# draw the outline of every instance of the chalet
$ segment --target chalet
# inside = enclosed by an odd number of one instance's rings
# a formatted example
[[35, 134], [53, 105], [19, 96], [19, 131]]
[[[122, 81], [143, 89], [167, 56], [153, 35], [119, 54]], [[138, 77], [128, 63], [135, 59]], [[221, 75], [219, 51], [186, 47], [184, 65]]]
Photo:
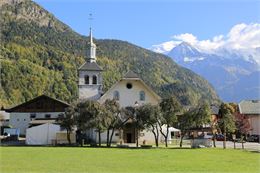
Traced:
[[242, 114], [246, 115], [249, 119], [249, 122], [252, 128], [251, 132], [250, 130], [250, 135], [260, 135], [260, 100], [242, 100], [238, 105], [239, 109], [239, 113]]
[[59, 100], [50, 97], [45, 95], [41, 95], [33, 99], [11, 108], [5, 109], [5, 111], [10, 113], [10, 119], [9, 123], [12, 127], [13, 128], [18, 128], [20, 131], [21, 136], [26, 134], [26, 129], [30, 127], [47, 123], [54, 123], [59, 114], [64, 113], [66, 108], [70, 105], [69, 104]]

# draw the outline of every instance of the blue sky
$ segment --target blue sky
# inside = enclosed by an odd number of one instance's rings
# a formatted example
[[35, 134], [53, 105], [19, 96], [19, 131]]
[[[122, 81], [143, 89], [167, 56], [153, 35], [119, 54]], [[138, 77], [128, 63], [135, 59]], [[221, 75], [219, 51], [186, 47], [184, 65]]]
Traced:
[[90, 24], [88, 15], [92, 12], [94, 19], [92, 25], [94, 29], [94, 37], [100, 39], [118, 39], [127, 41], [138, 45], [145, 48], [150, 48], [152, 45], [161, 43], [170, 40], [173, 35], [179, 35], [185, 33], [190, 33], [194, 35], [200, 40], [212, 39], [215, 35], [224, 35], [228, 33], [233, 26], [242, 23], [248, 24], [253, 23], [260, 23], [260, 0], [222, 0], [218, 1], [214, 0], [182, 0], [171, 1], [169, 0], [127, 0], [125, 1], [113, 0], [33, 0], [52, 13], [59, 19], [77, 32], [84, 35], [88, 35]]

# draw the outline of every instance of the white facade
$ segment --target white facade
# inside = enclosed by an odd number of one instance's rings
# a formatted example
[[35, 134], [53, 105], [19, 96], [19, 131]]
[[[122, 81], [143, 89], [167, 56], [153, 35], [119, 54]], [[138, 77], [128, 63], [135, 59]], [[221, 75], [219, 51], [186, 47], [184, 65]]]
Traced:
[[[121, 107], [126, 107], [130, 106], [135, 107], [138, 103], [138, 106], [145, 104], [150, 104], [155, 105], [159, 103], [160, 101], [160, 97], [149, 88], [141, 79], [137, 78], [123, 78], [108, 90], [98, 101], [103, 104], [107, 99], [113, 100], [111, 99], [116, 99]], [[120, 134], [125, 143], [131, 143], [135, 142], [135, 138], [136, 132], [133, 126], [132, 128], [123, 130], [122, 135], [119, 130], [116, 130], [113, 137], [113, 142], [118, 142], [120, 141]], [[154, 143], [154, 136], [152, 132], [148, 129], [147, 129], [143, 131], [139, 131], [139, 136], [138, 140], [140, 144], [144, 141], [146, 141], [146, 143]], [[101, 134], [101, 138], [102, 142], [106, 142], [107, 132], [105, 132]], [[128, 137], [132, 139], [127, 139]], [[131, 141], [132, 142], [127, 142], [127, 141]], [[98, 139], [97, 136], [96, 139]]]
[[[111, 89], [106, 92], [99, 100], [100, 103], [104, 103], [106, 99], [114, 99], [117, 91], [119, 95], [118, 99], [118, 101], [121, 107], [134, 106], [137, 102], [139, 106], [140, 105], [149, 103], [154, 105], [159, 103], [160, 99], [160, 97], [158, 96], [145, 85], [144, 82], [139, 79], [123, 79], [118, 82], [118, 83], [111, 87]], [[141, 97], [141, 93], [144, 93], [144, 97], [143, 99], [139, 98]], [[129, 84], [133, 86], [131, 88], [127, 88], [127, 84], [128, 86]]]
[[[50, 118], [57, 118], [59, 114], [63, 113], [65, 112], [40, 112], [34, 113], [36, 112], [30, 113], [26, 113], [28, 112], [23, 113], [19, 112], [11, 112], [10, 115], [10, 120], [9, 124], [10, 124], [12, 128], [16, 128], [20, 129], [20, 133], [21, 135], [25, 135], [26, 134], [26, 130], [29, 126], [31, 121], [34, 119], [41, 119], [46, 118], [47, 115], [49, 119]], [[33, 114], [33, 119], [32, 117]]]

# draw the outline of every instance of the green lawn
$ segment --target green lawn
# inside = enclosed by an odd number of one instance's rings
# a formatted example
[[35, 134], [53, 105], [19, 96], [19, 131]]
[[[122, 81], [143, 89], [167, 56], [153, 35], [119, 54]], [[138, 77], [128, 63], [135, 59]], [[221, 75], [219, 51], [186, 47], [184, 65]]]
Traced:
[[28, 173], [37, 172], [52, 173], [50, 172], [75, 173], [83, 172], [96, 173], [98, 172], [103, 173], [116, 173], [120, 172], [127, 173], [140, 172], [144, 173], [167, 172], [171, 173], [176, 172], [181, 172], [185, 173], [189, 172], [204, 173], [222, 172], [237, 173], [245, 172], [252, 173], [258, 173], [260, 170], [260, 154], [246, 151], [229, 149], [225, 150], [221, 149], [153, 149], [130, 149], [108, 148], [84, 148], [76, 147], [74, 148], [58, 147], [0, 147], [1, 154], [0, 157], [0, 173]]

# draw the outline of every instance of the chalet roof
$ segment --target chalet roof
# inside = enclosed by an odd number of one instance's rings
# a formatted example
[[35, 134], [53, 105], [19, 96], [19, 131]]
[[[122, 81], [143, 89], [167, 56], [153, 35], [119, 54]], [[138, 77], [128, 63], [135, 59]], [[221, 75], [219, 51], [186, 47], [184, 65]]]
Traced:
[[260, 116], [260, 100], [244, 100], [240, 102], [238, 106], [239, 106], [239, 112], [242, 114], [250, 114], [254, 115], [259, 114]]
[[127, 79], [132, 78], [139, 78], [139, 76], [137, 74], [130, 70], [130, 71], [127, 72], [123, 78]]
[[20, 109], [18, 108], [27, 107], [25, 106], [29, 105], [33, 103], [36, 103], [37, 101], [46, 99], [47, 100], [55, 102], [62, 105], [64, 107], [66, 107], [71, 106], [69, 104], [63, 101], [53, 98], [43, 94], [28, 101], [23, 103], [10, 108], [4, 109], [6, 112], [14, 112], [18, 110]]
[[99, 67], [99, 65], [95, 62], [85, 62], [80, 68], [79, 66], [79, 70], [83, 70], [94, 71], [103, 71], [101, 67]]

